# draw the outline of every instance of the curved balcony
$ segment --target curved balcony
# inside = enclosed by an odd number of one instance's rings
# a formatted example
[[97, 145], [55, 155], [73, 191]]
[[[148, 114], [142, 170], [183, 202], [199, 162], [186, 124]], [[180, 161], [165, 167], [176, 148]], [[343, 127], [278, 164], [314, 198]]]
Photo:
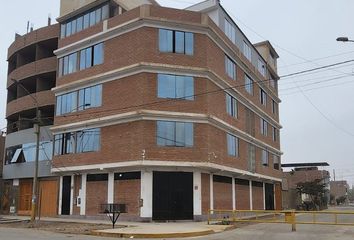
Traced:
[[47, 40], [60, 37], [59, 36], [59, 24], [55, 24], [53, 25], [47, 26], [33, 31], [29, 33], [22, 36], [16, 37], [15, 41], [12, 43], [8, 49], [8, 60], [15, 53], [24, 48], [33, 44], [41, 42]]
[[48, 91], [43, 91], [33, 94], [22, 97], [12, 101], [7, 104], [6, 117], [7, 118], [12, 115], [18, 113], [32, 109], [36, 108], [36, 105], [31, 95], [36, 99], [38, 103], [38, 107], [42, 107], [55, 104], [55, 97], [52, 91], [50, 90], [46, 90]]
[[22, 66], [18, 68], [13, 71], [8, 75], [7, 86], [8, 87], [15, 83], [10, 79], [12, 79], [19, 80], [27, 78], [46, 73], [51, 72], [55, 72], [57, 67], [57, 60], [56, 56], [52, 56], [54, 57], [45, 58]]

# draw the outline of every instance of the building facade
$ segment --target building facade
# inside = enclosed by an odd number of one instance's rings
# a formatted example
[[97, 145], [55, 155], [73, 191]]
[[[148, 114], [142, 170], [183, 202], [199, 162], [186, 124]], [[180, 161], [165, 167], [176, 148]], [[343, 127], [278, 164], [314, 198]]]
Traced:
[[334, 197], [333, 201], [335, 201], [332, 203], [336, 204], [336, 200], [342, 197], [345, 197], [346, 200], [345, 201], [346, 205], [348, 202], [348, 192], [350, 188], [350, 187], [346, 180], [335, 181], [334, 179], [334, 181], [330, 181], [330, 194]]
[[61, 0], [60, 27], [58, 49], [54, 51], [57, 59], [57, 73], [56, 84], [52, 91], [55, 95], [54, 125], [50, 127], [54, 143], [51, 173], [59, 178], [57, 213], [61, 215], [96, 217], [102, 214], [101, 203], [125, 203], [127, 212], [121, 215], [121, 219], [140, 220], [200, 220], [205, 218], [209, 209], [281, 209], [280, 128], [279, 119], [277, 81], [277, 53], [268, 41], [253, 45], [236, 25], [217, 0], [205, 1], [183, 10], [161, 7], [154, 1], [143, 0], [127, 1], [104, 1], [100, 0], [74, 1]]
[[[300, 183], [309, 182], [313, 182], [317, 180], [321, 180], [320, 183], [325, 184], [325, 188], [329, 191], [325, 194], [326, 200], [326, 204], [329, 204], [330, 196], [329, 197], [330, 181], [330, 173], [326, 170], [321, 170], [317, 167], [325, 167], [330, 165], [325, 162], [321, 163], [302, 163], [282, 164], [284, 180], [283, 178], [283, 209], [298, 209], [303, 203], [303, 201], [306, 201], [308, 196], [304, 193], [301, 197], [297, 190], [297, 185]], [[286, 169], [291, 168], [293, 169]]]
[[54, 93], [50, 90], [56, 86], [57, 59], [53, 52], [58, 48], [59, 24], [49, 25], [34, 31], [32, 30], [23, 36], [16, 34], [15, 40], [8, 49], [7, 103], [6, 115], [7, 125], [3, 171], [4, 187], [3, 203], [2, 209], [4, 213], [30, 214], [32, 195], [32, 186], [35, 164], [36, 138], [34, 126], [34, 120], [36, 120], [36, 109], [38, 108], [41, 113], [41, 126], [39, 153], [39, 200], [41, 207], [39, 214], [46, 216], [53, 216], [57, 214], [58, 182], [58, 177], [51, 174], [53, 136], [49, 128], [53, 125], [54, 118], [55, 98]]

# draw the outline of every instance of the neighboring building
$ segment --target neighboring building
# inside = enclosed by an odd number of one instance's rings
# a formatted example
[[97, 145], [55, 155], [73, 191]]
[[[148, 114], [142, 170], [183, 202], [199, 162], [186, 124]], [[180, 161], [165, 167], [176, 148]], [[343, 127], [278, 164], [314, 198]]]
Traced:
[[6, 200], [4, 196], [4, 186], [2, 174], [3, 170], [3, 163], [4, 155], [5, 137], [3, 136], [3, 132], [1, 132], [0, 135], [0, 213], [1, 215], [3, 211], [2, 210], [4, 205], [6, 205]]
[[3, 210], [9, 212], [26, 215], [30, 214], [32, 194], [32, 184], [34, 175], [36, 140], [33, 124], [36, 117], [36, 106], [41, 112], [41, 124], [39, 164], [39, 202], [42, 216], [53, 216], [57, 214], [58, 184], [58, 177], [52, 176], [51, 171], [52, 147], [52, 135], [49, 129], [53, 123], [55, 99], [54, 93], [50, 90], [56, 85], [56, 78], [57, 60], [53, 52], [58, 47], [59, 25], [55, 24], [32, 31], [22, 36], [16, 34], [15, 40], [8, 49], [7, 105], [6, 113], [7, 125], [7, 131], [5, 145], [5, 156], [3, 170], [3, 177], [5, 181], [5, 196], [7, 204]]
[[341, 197], [346, 197], [347, 201], [348, 199], [348, 190], [350, 189], [349, 185], [346, 180], [342, 180], [340, 181], [330, 181], [330, 194], [334, 196], [334, 203], [336, 203], [336, 200]]
[[[283, 164], [280, 166], [284, 169], [285, 168], [293, 168], [289, 171], [284, 171], [283, 174], [284, 177], [283, 182], [283, 207], [286, 209], [296, 209], [304, 201], [308, 200], [306, 195], [300, 196], [296, 189], [298, 184], [302, 182], [312, 182], [316, 180], [321, 180], [321, 183], [325, 184], [327, 189], [329, 190], [329, 187], [330, 175], [328, 171], [324, 170], [319, 170], [318, 167], [322, 167], [329, 166], [329, 164], [325, 162], [321, 162], [319, 163], [295, 163]], [[327, 192], [326, 197], [329, 204], [329, 191]]]
[[281, 189], [282, 173], [280, 168], [279, 103], [277, 84], [277, 53], [268, 41], [252, 45], [217, 0], [208, 0], [182, 10], [161, 7], [153, 0], [85, 0], [61, 0], [60, 29], [58, 48], [55, 52], [58, 65], [56, 84], [52, 90], [56, 97], [54, 124], [50, 129], [54, 137], [54, 146], [51, 173], [59, 177], [58, 215], [96, 217], [101, 214], [100, 205], [106, 203], [121, 203], [127, 205], [127, 213], [121, 215], [121, 219], [140, 220], [196, 220], [205, 219], [209, 209], [281, 209]]

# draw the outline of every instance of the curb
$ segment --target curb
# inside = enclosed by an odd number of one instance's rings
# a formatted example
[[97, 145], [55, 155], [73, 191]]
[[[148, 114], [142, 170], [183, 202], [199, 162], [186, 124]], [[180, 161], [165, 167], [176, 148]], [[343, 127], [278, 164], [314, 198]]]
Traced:
[[194, 237], [203, 236], [215, 233], [213, 230], [209, 230], [194, 232], [174, 233], [155, 233], [157, 234], [151, 233], [122, 233], [116, 232], [118, 233], [107, 232], [103, 232], [100, 230], [93, 230], [92, 232], [91, 230], [91, 235], [107, 237], [126, 238], [175, 238]]

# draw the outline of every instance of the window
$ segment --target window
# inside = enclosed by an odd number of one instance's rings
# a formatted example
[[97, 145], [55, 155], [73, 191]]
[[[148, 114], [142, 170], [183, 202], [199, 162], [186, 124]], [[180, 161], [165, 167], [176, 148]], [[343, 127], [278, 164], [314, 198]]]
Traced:
[[233, 117], [236, 117], [236, 119], [238, 115], [238, 111], [237, 100], [230, 95], [228, 94], [226, 94], [226, 110], [229, 115]]
[[54, 146], [55, 152], [54, 150], [54, 155], [62, 155], [67, 154], [74, 153], [75, 147], [75, 133], [62, 133], [64, 134], [59, 134], [54, 136]]
[[93, 107], [98, 107], [102, 105], [102, 84], [86, 88], [73, 92], [57, 96], [56, 101], [56, 115], [58, 116], [64, 114], [75, 112], [75, 111], [87, 109]]
[[245, 76], [245, 88], [248, 93], [252, 95], [253, 95], [253, 81], [246, 73]]
[[61, 38], [67, 37], [71, 35], [81, 31], [102, 21], [109, 18], [109, 5], [106, 4], [102, 6], [102, 5], [97, 8], [92, 9], [85, 13], [72, 18], [65, 23], [61, 23]]
[[194, 37], [193, 33], [177, 31], [173, 30], [159, 29], [159, 49], [161, 52], [165, 52], [178, 53], [189, 55], [193, 55], [194, 49]]
[[275, 143], [277, 140], [277, 129], [274, 127], [272, 127], [272, 138]]
[[236, 33], [235, 28], [226, 18], [225, 20], [225, 33], [228, 38], [235, 44], [236, 42]]
[[[36, 158], [36, 148], [37, 144], [34, 142], [30, 143], [27, 143], [20, 145], [13, 146], [6, 148], [5, 155], [5, 165], [10, 164], [22, 163], [27, 162], [34, 162]], [[53, 142], [51, 141], [40, 141], [39, 144], [39, 155], [38, 157], [39, 161], [46, 160], [51, 160], [52, 158]]]
[[239, 145], [238, 138], [230, 134], [227, 134], [227, 147], [228, 155], [238, 157], [239, 151]]
[[266, 137], [267, 135], [268, 123], [262, 118], [260, 118], [261, 128], [261, 134], [265, 135]]
[[87, 108], [97, 107], [101, 106], [102, 102], [102, 85], [97, 85], [95, 86], [82, 89], [79, 90], [79, 99], [77, 108], [80, 110], [89, 109]]
[[261, 59], [258, 59], [258, 71], [264, 76], [266, 76], [266, 69], [265, 65]]
[[274, 154], [273, 155], [273, 168], [277, 170], [281, 169], [280, 168], [280, 157]]
[[272, 113], [275, 114], [277, 113], [277, 104], [272, 98]]
[[59, 59], [59, 76], [61, 76], [76, 72], [78, 68], [81, 70], [97, 65], [102, 64], [104, 60], [104, 49], [103, 43], [99, 43], [99, 44], [84, 49], [78, 52], [69, 55]]
[[193, 123], [176, 122], [168, 121], [157, 121], [157, 145], [162, 146], [186, 147], [192, 147], [193, 145], [193, 140], [194, 136], [193, 129]]
[[267, 102], [267, 96], [266, 92], [262, 89], [260, 89], [260, 103], [265, 106], [266, 106]]
[[77, 110], [77, 92], [72, 92], [70, 93], [64, 94], [56, 97], [56, 115], [60, 115], [73, 112]]
[[78, 153], [85, 152], [89, 152], [98, 151], [100, 147], [100, 129], [98, 128], [94, 129], [89, 129], [77, 132], [77, 139], [76, 152]]
[[77, 68], [77, 53], [74, 53], [68, 56], [68, 63], [67, 67], [68, 67], [67, 73], [69, 74], [75, 72], [76, 72]]
[[95, 151], [99, 151], [100, 147], [100, 131], [99, 127], [94, 129], [88, 129], [76, 132], [73, 132], [58, 134], [54, 136], [54, 155], [60, 155], [73, 153], [90, 152]]
[[225, 70], [228, 76], [234, 80], [236, 80], [236, 65], [233, 61], [232, 59], [225, 55]]
[[98, 65], [103, 63], [103, 43], [102, 43], [95, 45], [93, 48], [93, 65]]
[[250, 46], [244, 41], [243, 42], [243, 53], [246, 58], [251, 62], [252, 60], [252, 54]]
[[169, 75], [165, 74], [158, 74], [158, 94], [157, 94], [159, 98], [179, 98], [187, 100], [194, 100], [194, 79], [193, 77], [185, 76]]
[[267, 151], [262, 149], [262, 165], [264, 166], [268, 166], [269, 165], [268, 152]]

